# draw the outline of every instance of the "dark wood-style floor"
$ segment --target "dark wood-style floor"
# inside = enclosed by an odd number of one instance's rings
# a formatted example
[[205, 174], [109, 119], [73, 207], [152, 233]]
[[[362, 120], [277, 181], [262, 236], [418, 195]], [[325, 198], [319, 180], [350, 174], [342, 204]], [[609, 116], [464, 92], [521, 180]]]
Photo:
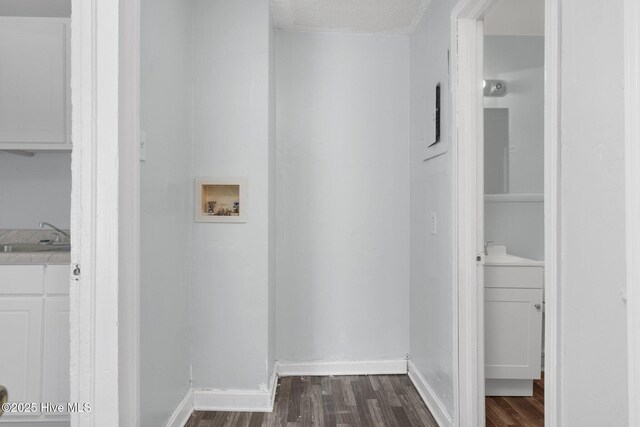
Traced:
[[544, 378], [534, 381], [534, 395], [531, 397], [487, 397], [485, 406], [486, 410], [486, 427], [503, 426], [534, 427], [539, 427], [544, 426]]
[[263, 426], [292, 427], [319, 426], [361, 427], [394, 426], [400, 427], [411, 426], [438, 427], [432, 416], [407, 375], [384, 375], [378, 376], [297, 377], [279, 378], [273, 413], [205, 412], [195, 410], [185, 427], [226, 427], [237, 426], [254, 427]]

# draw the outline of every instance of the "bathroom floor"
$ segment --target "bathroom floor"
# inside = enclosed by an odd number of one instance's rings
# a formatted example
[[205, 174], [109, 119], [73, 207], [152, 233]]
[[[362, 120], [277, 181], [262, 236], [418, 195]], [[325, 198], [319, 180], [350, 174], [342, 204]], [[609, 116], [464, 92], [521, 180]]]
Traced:
[[531, 397], [505, 397], [495, 396], [486, 398], [486, 427], [499, 426], [512, 426], [535, 427], [544, 426], [544, 376], [540, 380], [534, 381], [534, 395]]
[[377, 426], [414, 426], [437, 427], [437, 423], [430, 413], [407, 375], [384, 375], [380, 376], [294, 377], [279, 378], [273, 413], [209, 412], [195, 411], [185, 427], [236, 426], [338, 426], [368, 427]]

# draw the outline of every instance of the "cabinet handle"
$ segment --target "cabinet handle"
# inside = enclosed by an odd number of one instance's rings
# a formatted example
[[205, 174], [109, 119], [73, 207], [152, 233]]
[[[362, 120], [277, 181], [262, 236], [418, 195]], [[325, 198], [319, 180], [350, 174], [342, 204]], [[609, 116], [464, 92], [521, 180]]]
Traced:
[[534, 307], [538, 310], [542, 309], [541, 308], [541, 305], [539, 304], [535, 304]]

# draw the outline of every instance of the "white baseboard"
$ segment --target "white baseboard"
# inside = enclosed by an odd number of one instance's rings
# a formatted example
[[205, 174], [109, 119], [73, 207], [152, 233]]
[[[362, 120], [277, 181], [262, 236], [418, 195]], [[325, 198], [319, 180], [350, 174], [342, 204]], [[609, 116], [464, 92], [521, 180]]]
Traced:
[[428, 408], [440, 427], [448, 427], [453, 425], [452, 415], [447, 410], [444, 405], [434, 392], [413, 362], [409, 358], [408, 365], [408, 373], [409, 377], [418, 391]]
[[203, 411], [245, 412], [270, 412], [274, 409], [271, 402], [272, 398], [272, 393], [268, 391], [258, 390], [222, 390], [200, 389], [194, 389], [194, 410]]
[[278, 383], [277, 365], [278, 364], [274, 363], [271, 376], [269, 380], [269, 384], [268, 385], [270, 393], [270, 399], [269, 406], [271, 409], [267, 412], [272, 412], [274, 407]]
[[272, 412], [274, 404], [277, 385], [277, 372], [275, 366], [266, 388], [256, 390], [227, 390], [205, 389], [193, 389], [193, 410], [216, 411], [251, 412]]
[[184, 427], [184, 426], [193, 412], [193, 393], [190, 388], [183, 399], [173, 413], [167, 422], [166, 427]]
[[291, 362], [277, 362], [277, 372], [279, 376], [325, 376], [332, 375], [336, 376], [343, 375], [373, 375], [396, 374], [407, 374], [407, 359], [394, 359], [391, 360], [351, 361], [326, 361], [295, 363]]
[[194, 410], [213, 411], [250, 412], [271, 412], [273, 409], [277, 386], [277, 375], [275, 366], [266, 389], [262, 390], [226, 390], [204, 389], [189, 389], [187, 393], [174, 412], [167, 423], [165, 427], [183, 427], [186, 423]]

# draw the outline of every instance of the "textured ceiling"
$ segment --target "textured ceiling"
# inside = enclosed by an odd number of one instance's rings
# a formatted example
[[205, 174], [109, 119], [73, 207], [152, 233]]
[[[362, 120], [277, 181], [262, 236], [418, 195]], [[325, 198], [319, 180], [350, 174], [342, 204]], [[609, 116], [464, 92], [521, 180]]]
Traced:
[[410, 34], [419, 21], [430, 0], [271, 0], [271, 6], [276, 28], [293, 31], [314, 31], [378, 34]]

